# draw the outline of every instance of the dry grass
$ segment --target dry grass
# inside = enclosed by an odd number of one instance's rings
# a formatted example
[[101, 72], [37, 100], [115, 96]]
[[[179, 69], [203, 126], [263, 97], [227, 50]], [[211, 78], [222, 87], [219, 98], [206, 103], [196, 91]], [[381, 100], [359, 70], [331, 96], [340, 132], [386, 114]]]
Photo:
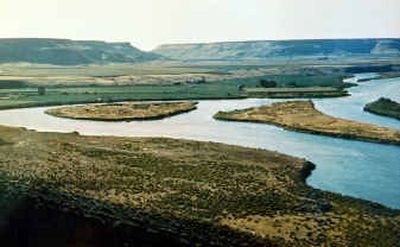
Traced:
[[310, 101], [292, 101], [290, 102], [279, 102], [255, 108], [251, 108], [243, 110], [238, 110], [230, 112], [219, 112], [214, 117], [218, 119], [227, 120], [241, 121], [258, 122], [276, 125], [292, 130], [324, 135], [354, 139], [387, 143], [400, 144], [400, 131], [393, 129], [342, 119], [333, 117], [325, 114], [315, 109], [314, 104]]
[[159, 119], [175, 115], [196, 109], [197, 102], [172, 102], [168, 103], [118, 103], [112, 104], [90, 105], [70, 107], [64, 107], [46, 110], [46, 113], [55, 116], [76, 119], [96, 120], [105, 121], [117, 121], [140, 120]]
[[[239, 242], [230, 245], [248, 244], [254, 245], [254, 237], [266, 245], [271, 244], [279, 246], [317, 246], [333, 244], [340, 246], [368, 245], [395, 246], [399, 241], [400, 213], [371, 203], [313, 189], [303, 183], [313, 166], [303, 160], [273, 152], [212, 143], [156, 138], [85, 137], [74, 134], [42, 133], [0, 126], [0, 133], [6, 144], [0, 146], [0, 206], [11, 205], [13, 200], [23, 195], [29, 198], [42, 198], [38, 207], [45, 207], [50, 204], [62, 211], [73, 212], [112, 225], [116, 222], [125, 222], [129, 225], [144, 222], [145, 227], [161, 231], [165, 229], [174, 236], [182, 236], [190, 242], [194, 239], [205, 241], [213, 233], [202, 228], [201, 224], [210, 224], [217, 228], [226, 227], [244, 235]], [[231, 240], [232, 236], [226, 232], [212, 236], [222, 245]], [[143, 212], [152, 216], [151, 222], [143, 216]], [[25, 190], [15, 190], [22, 186]]]

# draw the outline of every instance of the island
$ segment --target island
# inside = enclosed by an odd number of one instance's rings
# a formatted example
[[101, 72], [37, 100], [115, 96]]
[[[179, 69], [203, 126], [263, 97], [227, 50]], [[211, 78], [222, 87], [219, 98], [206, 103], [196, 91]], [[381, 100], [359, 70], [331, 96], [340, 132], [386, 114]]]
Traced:
[[63, 107], [46, 110], [45, 113], [55, 116], [60, 117], [86, 120], [109, 121], [119, 121], [142, 120], [149, 120], [160, 119], [191, 111], [197, 108], [197, 102], [165, 102], [163, 103], [123, 103], [103, 104], [85, 105], [81, 106]]
[[184, 245], [223, 246], [319, 246], [324, 245], [347, 246], [396, 246], [400, 241], [400, 211], [387, 208], [378, 204], [312, 188], [304, 182], [315, 167], [311, 162], [276, 152], [215, 143], [163, 138], [130, 138], [126, 137], [82, 136], [77, 133], [52, 133], [0, 126], [0, 135], [4, 143], [0, 147], [0, 217], [2, 242], [32, 243], [41, 246], [58, 242], [60, 238], [73, 245], [86, 246], [131, 246], [136, 244], [180, 246]]
[[389, 117], [395, 118], [399, 120], [400, 120], [400, 103], [399, 103], [388, 98], [386, 98], [382, 97], [375, 101], [367, 104], [365, 105], [364, 110], [372, 113]]
[[240, 110], [236, 110], [228, 112], [219, 112], [213, 116], [215, 119], [224, 120], [239, 121], [258, 122], [276, 125], [286, 129], [316, 134], [352, 139], [393, 144], [400, 145], [400, 132], [399, 130], [367, 124], [338, 118], [327, 115], [317, 110], [312, 101], [288, 101], [286, 102], [278, 102], [267, 105]]

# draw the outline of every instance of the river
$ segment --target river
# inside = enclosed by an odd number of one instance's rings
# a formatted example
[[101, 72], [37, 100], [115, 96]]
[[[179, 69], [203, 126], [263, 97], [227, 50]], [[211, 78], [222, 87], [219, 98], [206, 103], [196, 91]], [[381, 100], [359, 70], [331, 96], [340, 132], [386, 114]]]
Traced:
[[[153, 121], [117, 122], [101, 122], [58, 118], [44, 114], [44, 110], [52, 107], [29, 108], [0, 111], [0, 125], [25, 127], [39, 131], [78, 132], [85, 135], [144, 136], [159, 136], [207, 141], [212, 141], [273, 150], [308, 159], [317, 165], [316, 169], [307, 181], [313, 187], [378, 202], [393, 208], [400, 208], [400, 146], [355, 141], [295, 132], [264, 124], [217, 121], [211, 117], [219, 110], [230, 110], [260, 105], [283, 100], [269, 99], [243, 99], [241, 100], [211, 100], [200, 101], [197, 110], [191, 112], [166, 119]], [[327, 114], [348, 119], [400, 129], [400, 121], [365, 112], [361, 109], [367, 103], [384, 96], [400, 102], [400, 78], [363, 81], [358, 87], [354, 87], [349, 90], [352, 96], [341, 98], [319, 99], [314, 100], [316, 107]]]

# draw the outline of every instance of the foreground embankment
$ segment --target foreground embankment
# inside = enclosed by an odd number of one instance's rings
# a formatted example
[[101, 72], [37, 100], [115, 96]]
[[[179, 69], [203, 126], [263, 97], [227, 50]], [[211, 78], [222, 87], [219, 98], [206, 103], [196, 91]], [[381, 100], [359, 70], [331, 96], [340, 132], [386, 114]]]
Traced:
[[6, 243], [51, 244], [82, 244], [95, 246], [99, 241], [116, 245], [151, 244], [197, 244], [224, 246], [253, 245], [290, 246], [315, 246], [334, 244], [339, 246], [364, 245], [374, 245], [395, 246], [399, 241], [400, 212], [369, 202], [313, 189], [304, 183], [314, 166], [311, 162], [274, 152], [213, 143], [160, 138], [131, 138], [82, 136], [78, 134], [44, 133], [0, 126], [1, 143], [0, 148], [0, 202], [1, 206], [0, 225], [0, 236]]

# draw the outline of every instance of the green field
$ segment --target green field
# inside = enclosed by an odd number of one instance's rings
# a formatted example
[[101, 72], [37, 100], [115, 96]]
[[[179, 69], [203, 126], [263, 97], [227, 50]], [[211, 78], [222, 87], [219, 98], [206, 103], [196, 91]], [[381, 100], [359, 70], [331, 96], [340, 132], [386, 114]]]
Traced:
[[[336, 97], [349, 95], [342, 88], [346, 87], [342, 80], [350, 75], [344, 72], [345, 65], [331, 64], [289, 64], [190, 64], [169, 62], [165, 63], [69, 66], [40, 65], [26, 64], [6, 64], [0, 65], [0, 109], [82, 103], [150, 100], [217, 99], [253, 97], [290, 98], [297, 97], [302, 98]], [[263, 80], [274, 81], [276, 88], [265, 88], [261, 85]], [[43, 95], [38, 95], [38, 87], [45, 87], [47, 92]]]
[[233, 84], [222, 84], [191, 85], [151, 86], [123, 86], [91, 87], [54, 88], [47, 89], [45, 95], [39, 95], [36, 88], [16, 89], [0, 89], [0, 109], [4, 109], [28, 107], [41, 106], [83, 103], [110, 102], [125, 101], [154, 100], [170, 100], [193, 99], [209, 99], [232, 98], [240, 98], [244, 96]]

